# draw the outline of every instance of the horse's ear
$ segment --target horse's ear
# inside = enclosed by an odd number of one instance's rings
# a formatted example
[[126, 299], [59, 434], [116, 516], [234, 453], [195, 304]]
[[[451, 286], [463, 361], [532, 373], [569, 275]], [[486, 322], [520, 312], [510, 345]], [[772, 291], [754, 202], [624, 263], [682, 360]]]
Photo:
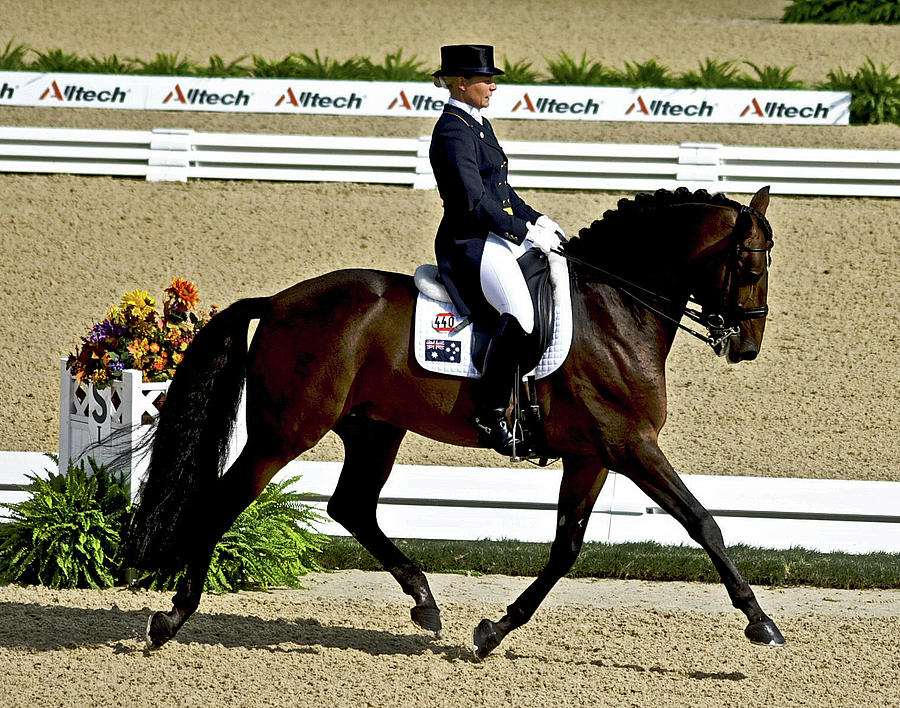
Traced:
[[764, 215], [769, 203], [769, 186], [765, 186], [758, 191], [753, 197], [751, 201], [750, 206]]

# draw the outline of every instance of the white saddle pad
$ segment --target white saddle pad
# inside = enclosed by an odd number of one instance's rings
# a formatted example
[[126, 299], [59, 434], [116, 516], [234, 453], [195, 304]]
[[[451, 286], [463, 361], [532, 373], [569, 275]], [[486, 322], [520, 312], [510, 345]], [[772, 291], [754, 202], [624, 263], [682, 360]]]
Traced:
[[[481, 374], [474, 365], [471, 358], [472, 326], [467, 326], [456, 334], [450, 331], [462, 320], [444, 291], [436, 290], [431, 282], [428, 296], [420, 290], [416, 304], [413, 346], [416, 360], [426, 370], [441, 374], [471, 378], [479, 378]], [[551, 278], [554, 300], [554, 328], [551, 342], [533, 373], [537, 379], [544, 378], [561, 366], [567, 355], [572, 341], [572, 311], [568, 272], [565, 260], [558, 255], [550, 254]], [[417, 274], [417, 285], [420, 279]]]

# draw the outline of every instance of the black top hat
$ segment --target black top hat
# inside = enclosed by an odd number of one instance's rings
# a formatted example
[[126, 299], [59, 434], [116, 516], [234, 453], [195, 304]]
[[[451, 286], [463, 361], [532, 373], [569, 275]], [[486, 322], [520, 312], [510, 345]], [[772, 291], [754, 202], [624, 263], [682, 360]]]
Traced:
[[441, 47], [441, 66], [439, 70], [433, 73], [433, 77], [448, 76], [497, 75], [503, 75], [504, 71], [494, 66], [493, 47], [489, 45], [449, 45]]

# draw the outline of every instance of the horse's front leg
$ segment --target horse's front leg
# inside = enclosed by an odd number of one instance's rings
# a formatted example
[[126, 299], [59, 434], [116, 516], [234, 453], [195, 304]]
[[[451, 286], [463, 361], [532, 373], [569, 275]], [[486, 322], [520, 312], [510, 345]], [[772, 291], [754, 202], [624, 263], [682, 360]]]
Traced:
[[784, 637], [773, 621], [761, 609], [752, 590], [737, 568], [726, 549], [721, 531], [716, 521], [687, 488], [654, 441], [645, 438], [631, 446], [628, 458], [613, 466], [627, 476], [658, 505], [682, 524], [692, 539], [704, 548], [718, 571], [734, 606], [744, 612], [749, 622], [744, 634], [754, 643], [778, 647], [785, 643]]
[[508, 607], [506, 615], [496, 623], [486, 619], [482, 620], [473, 632], [474, 656], [480, 661], [496, 648], [508, 633], [527, 622], [553, 587], [572, 567], [581, 549], [589, 518], [598, 495], [606, 479], [608, 471], [600, 460], [595, 458], [563, 458], [564, 467], [559, 496], [556, 533], [547, 564], [531, 585]]

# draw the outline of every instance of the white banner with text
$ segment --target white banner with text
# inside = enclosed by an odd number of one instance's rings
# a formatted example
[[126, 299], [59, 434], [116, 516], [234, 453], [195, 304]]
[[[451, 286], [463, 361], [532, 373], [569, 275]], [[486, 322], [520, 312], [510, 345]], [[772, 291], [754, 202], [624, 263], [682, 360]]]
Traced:
[[[0, 106], [107, 108], [112, 109], [344, 115], [400, 117], [436, 117], [443, 109], [448, 92], [425, 83], [278, 79], [210, 78], [21, 72], [0, 72]], [[789, 90], [738, 89], [673, 89], [501, 84], [485, 113], [491, 118], [514, 119], [823, 125], [848, 125], [851, 96], [848, 92]]]

